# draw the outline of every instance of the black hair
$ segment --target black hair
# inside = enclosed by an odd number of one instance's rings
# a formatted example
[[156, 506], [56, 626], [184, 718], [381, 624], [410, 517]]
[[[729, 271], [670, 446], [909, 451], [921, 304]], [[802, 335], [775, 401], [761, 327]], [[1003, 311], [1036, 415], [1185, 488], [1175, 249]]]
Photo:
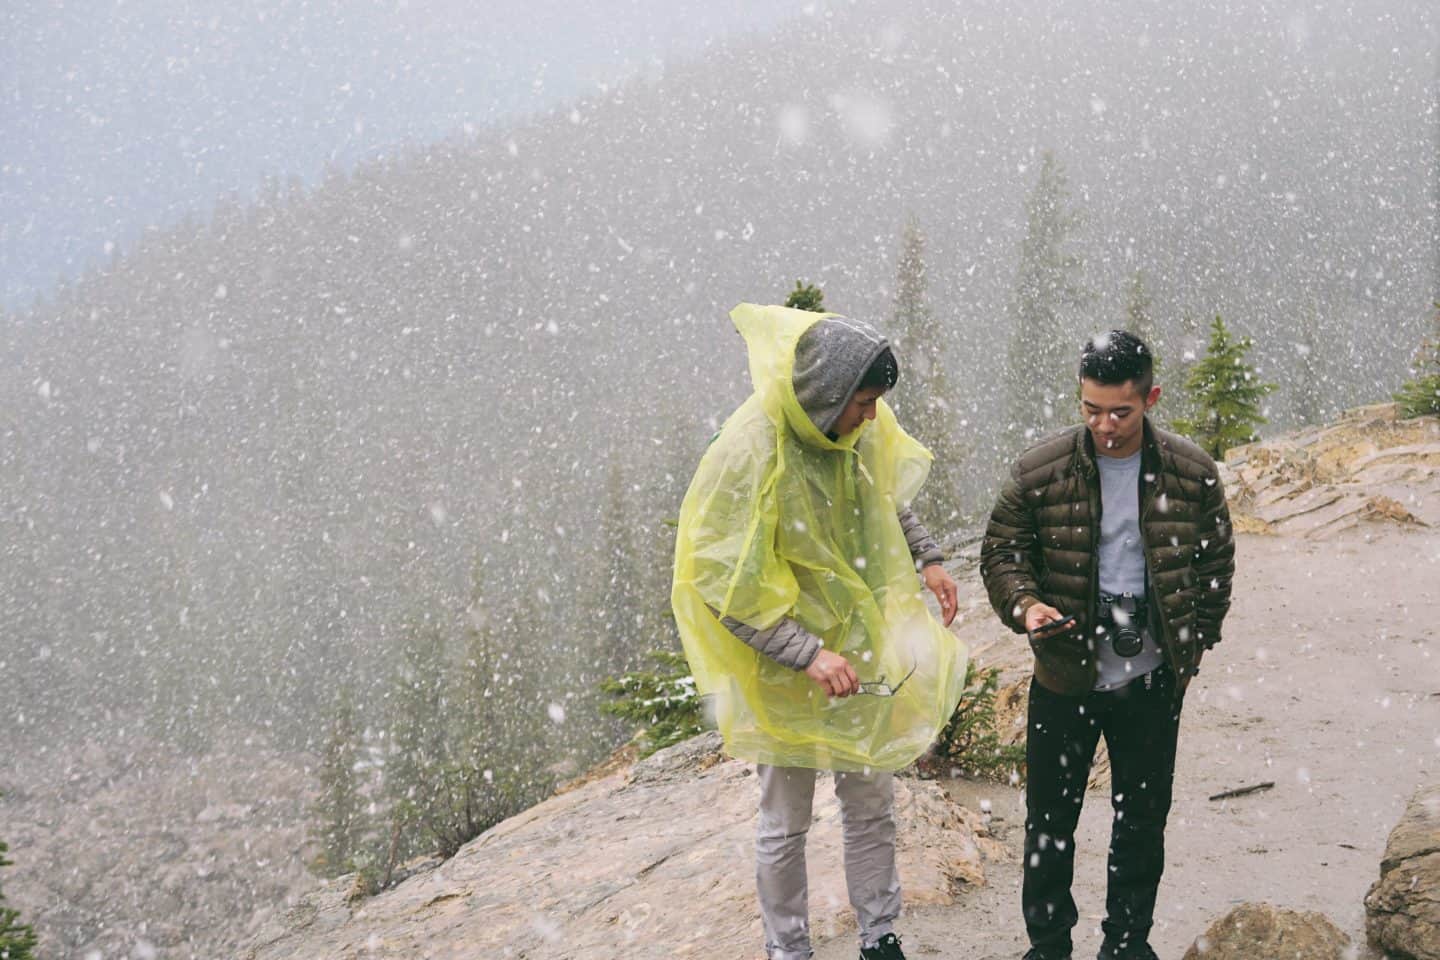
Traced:
[[1083, 346], [1079, 369], [1079, 379], [1091, 379], [1105, 385], [1118, 385], [1133, 381], [1137, 393], [1143, 397], [1148, 396], [1153, 384], [1154, 359], [1150, 349], [1138, 336], [1122, 330], [1112, 330], [1107, 333], [1094, 335]]
[[899, 374], [898, 363], [891, 349], [887, 346], [875, 358], [857, 385], [856, 390], [879, 389], [885, 392], [894, 387], [898, 380]]

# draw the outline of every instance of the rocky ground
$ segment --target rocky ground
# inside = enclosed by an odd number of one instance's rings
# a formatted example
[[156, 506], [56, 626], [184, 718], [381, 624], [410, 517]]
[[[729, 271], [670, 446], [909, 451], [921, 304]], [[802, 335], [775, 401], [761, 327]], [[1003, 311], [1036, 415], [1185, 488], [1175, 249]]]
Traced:
[[[1418, 525], [1368, 522], [1320, 540], [1241, 534], [1238, 552], [1241, 575], [1224, 643], [1209, 656], [1187, 699], [1163, 887], [1152, 941], [1163, 958], [1178, 958], [1236, 905], [1256, 901], [1327, 916], [1352, 942], [1354, 960], [1380, 960], [1365, 942], [1364, 897], [1379, 875], [1388, 836], [1419, 786], [1434, 781], [1440, 768], [1440, 659], [1433, 625], [1440, 620], [1440, 533]], [[752, 889], [753, 778], [741, 763], [704, 761], [655, 769], [645, 764], [613, 772], [518, 816], [468, 845], [455, 859], [371, 900], [351, 900], [345, 883], [333, 884], [270, 923], [242, 956], [251, 959], [490, 956], [583, 960], [611, 956], [758, 958], [762, 952]], [[900, 793], [902, 870], [909, 906], [901, 927], [910, 956], [986, 960], [1020, 957], [1025, 947], [1018, 906], [1023, 795], [1008, 785], [952, 779], [934, 783], [905, 780]], [[819, 960], [839, 960], [857, 955], [844, 895], [834, 802], [821, 785], [810, 854], [813, 914]], [[1079, 831], [1076, 892], [1082, 915], [1076, 957], [1093, 956], [1098, 945], [1109, 816], [1104, 774], [1089, 797]], [[978, 654], [1024, 684], [1024, 641], [997, 626], [984, 604], [972, 563], [957, 561], [964, 615], [956, 628]], [[1215, 793], [1267, 782], [1274, 787], [1234, 799], [1210, 800]]]
[[[719, 756], [719, 735], [712, 734], [675, 746], [635, 765], [553, 798], [501, 824], [464, 847], [456, 856], [373, 898], [355, 899], [348, 882], [335, 882], [271, 925], [242, 956], [246, 960], [384, 958], [561, 957], [591, 960], [610, 958], [742, 957], [761, 935], [755, 910], [751, 861], [756, 789], [753, 767]], [[907, 779], [896, 785], [902, 826], [897, 841], [899, 861], [916, 903], [954, 904], [960, 891], [983, 881], [982, 857], [1004, 855], [974, 814], [951, 802], [936, 783]], [[851, 924], [841, 873], [817, 873], [812, 884], [812, 920], [817, 930], [837, 936]], [[827, 779], [817, 784], [816, 824], [809, 835], [809, 854], [820, 861], [839, 860], [841, 847], [838, 807]]]

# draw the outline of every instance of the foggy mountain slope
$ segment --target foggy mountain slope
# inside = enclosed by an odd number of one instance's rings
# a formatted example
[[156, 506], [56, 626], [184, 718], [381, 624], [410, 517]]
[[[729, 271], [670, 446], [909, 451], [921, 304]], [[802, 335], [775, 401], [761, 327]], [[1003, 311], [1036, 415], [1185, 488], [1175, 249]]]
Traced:
[[[0, 676], [5, 677], [0, 742], [33, 758], [34, 777], [74, 739], [110, 742], [123, 727], [198, 756], [261, 725], [277, 754], [316, 748], [336, 689], [349, 682], [371, 717], [382, 715], [397, 651], [417, 623], [467, 624], [466, 608], [513, 616], [507, 652], [539, 680], [513, 710], [570, 702], [594, 686], [608, 556], [607, 514], [634, 535], [633, 572], [652, 617], [665, 607], [667, 527], [705, 442], [748, 390], [744, 352], [724, 313], [739, 300], [779, 301], [800, 277], [823, 284], [830, 308], [886, 321], [902, 223], [913, 212], [928, 237], [929, 295], [963, 400], [957, 431], [983, 462], [1002, 443], [1004, 359], [1026, 199], [1048, 148], [1067, 166], [1095, 328], [1120, 322], [1123, 286], [1143, 269], [1164, 343], [1180, 352], [1179, 316], [1217, 313], [1255, 339], [1277, 431], [1295, 417], [1296, 346], [1310, 329], [1321, 346], [1320, 374], [1331, 407], [1382, 398], [1401, 380], [1432, 295], [1434, 9], [1409, 0], [1345, 6], [1060, 4], [1025, 12], [991, 0], [954, 6], [912, 0], [827, 7], [771, 36], [727, 43], [535, 120], [396, 153], [308, 190], [281, 182], [258, 205], [226, 205], [208, 220], [158, 232], [32, 310], [0, 318]], [[84, 914], [138, 925], [111, 888], [78, 884]], [[577, 708], [553, 733], [559, 751], [602, 724]], [[6, 895], [43, 923], [43, 904], [20, 878]], [[631, 657], [660, 633], [627, 629], [619, 639]], [[965, 472], [973, 507], [992, 479], [977, 465]], [[12, 843], [13, 877], [24, 877], [25, 846]], [[183, 922], [195, 930], [212, 922], [199, 910]], [[175, 821], [172, 806], [143, 812]]]
[[[179, 688], [178, 721], [260, 717], [298, 727], [336, 675], [370, 677], [406, 616], [454, 616], [472, 594], [478, 561], [492, 597], [545, 591], [561, 644], [576, 641], [568, 610], [590, 588], [575, 559], [594, 555], [595, 509], [608, 463], [622, 467], [634, 523], [653, 526], [672, 511], [704, 440], [746, 391], [744, 357], [723, 313], [738, 300], [779, 300], [798, 276], [822, 282], [831, 308], [886, 318], [901, 221], [913, 211], [929, 237], [930, 293], [966, 400], [968, 440], [993, 445], [992, 426], [1025, 199], [1044, 149], [1054, 149], [1069, 171], [1097, 327], [1117, 321], [1124, 281], [1145, 269], [1161, 319], [1220, 312], [1255, 339], [1267, 376], [1285, 378], [1311, 302], [1318, 305], [1330, 385], [1342, 401], [1380, 397], [1401, 378], [1431, 291], [1428, 100], [1436, 24], [1429, 6], [1398, 1], [1351, 15], [1338, 5], [1298, 14], [1284, 7], [1056, 5], [1023, 13], [1002, 4], [867, 4], [823, 9], [771, 37], [735, 42], [532, 122], [430, 147], [415, 146], [305, 193], [278, 185], [268, 203], [219, 210], [211, 223], [152, 235], [112, 265], [4, 324], [4, 499], [11, 524], [0, 603], [18, 643], [20, 695], [3, 723], [24, 732], [64, 714], [68, 696], [99, 712]], [[1282, 391], [1272, 409], [1283, 424], [1290, 400]], [[645, 562], [664, 565], [662, 535]]]
[[229, 957], [273, 915], [316, 885], [299, 851], [313, 855], [305, 813], [311, 794], [311, 756], [278, 751], [258, 736], [216, 745], [202, 758], [154, 742], [133, 728], [110, 731], [104, 741], [65, 747], [21, 759], [0, 776], [6, 794], [0, 806], [0, 824], [12, 849], [24, 850], [23, 859], [5, 871], [6, 904], [19, 909], [40, 935], [38, 958], [145, 957]]

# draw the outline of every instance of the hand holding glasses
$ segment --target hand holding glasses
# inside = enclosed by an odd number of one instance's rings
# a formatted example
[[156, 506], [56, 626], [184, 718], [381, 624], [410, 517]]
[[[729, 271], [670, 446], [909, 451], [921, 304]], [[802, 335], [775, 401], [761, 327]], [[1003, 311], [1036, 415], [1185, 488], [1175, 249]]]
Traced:
[[885, 697], [891, 697], [895, 696], [908, 679], [914, 674], [918, 666], [918, 660], [906, 675], [899, 682], [892, 686], [886, 682], [886, 677], [882, 674], [878, 680], [872, 681], [863, 681], [859, 683], [857, 693], [861, 694]]

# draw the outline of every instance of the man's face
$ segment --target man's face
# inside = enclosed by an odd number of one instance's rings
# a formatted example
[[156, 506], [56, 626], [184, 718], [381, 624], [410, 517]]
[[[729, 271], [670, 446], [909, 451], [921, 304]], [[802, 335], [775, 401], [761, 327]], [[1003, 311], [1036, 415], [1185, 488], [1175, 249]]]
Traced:
[[877, 400], [886, 392], [882, 389], [865, 388], [857, 391], [834, 423], [831, 429], [837, 437], [843, 437], [857, 429], [863, 422], [875, 419], [877, 408]]
[[1134, 380], [1111, 386], [1088, 378], [1081, 381], [1081, 409], [1086, 424], [1091, 433], [1098, 454], [1115, 457], [1126, 457], [1139, 450], [1143, 437], [1143, 414], [1153, 407], [1160, 395], [1160, 388], [1156, 386], [1150, 389], [1148, 396], [1139, 394]]

